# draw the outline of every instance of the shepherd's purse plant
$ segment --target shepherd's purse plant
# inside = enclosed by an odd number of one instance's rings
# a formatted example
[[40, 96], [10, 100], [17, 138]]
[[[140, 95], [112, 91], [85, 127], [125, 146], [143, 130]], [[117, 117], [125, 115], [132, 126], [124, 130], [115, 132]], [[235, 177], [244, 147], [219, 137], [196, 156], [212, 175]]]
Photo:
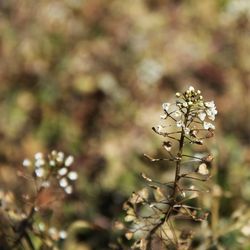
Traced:
[[126, 212], [125, 220], [128, 224], [128, 228], [126, 237], [133, 242], [132, 249], [139, 249], [143, 250], [156, 249], [192, 249], [192, 239], [193, 235], [192, 230], [187, 229], [186, 222], [191, 220], [194, 225], [198, 224], [202, 221], [207, 219], [209, 212], [203, 210], [195, 199], [202, 194], [208, 192], [207, 186], [202, 185], [211, 177], [210, 172], [211, 164], [213, 157], [206, 146], [206, 140], [214, 136], [215, 127], [214, 122], [217, 111], [214, 101], [205, 101], [200, 91], [191, 86], [187, 90], [182, 93], [176, 93], [176, 99], [173, 103], [167, 102], [162, 104], [163, 112], [161, 116], [162, 124], [153, 127], [153, 131], [164, 138], [162, 145], [166, 153], [166, 157], [160, 158], [154, 158], [145, 154], [145, 157], [152, 162], [165, 162], [170, 170], [172, 169], [172, 177], [168, 180], [155, 180], [143, 173], [141, 174], [147, 185], [141, 190], [132, 194], [128, 201], [123, 205]]

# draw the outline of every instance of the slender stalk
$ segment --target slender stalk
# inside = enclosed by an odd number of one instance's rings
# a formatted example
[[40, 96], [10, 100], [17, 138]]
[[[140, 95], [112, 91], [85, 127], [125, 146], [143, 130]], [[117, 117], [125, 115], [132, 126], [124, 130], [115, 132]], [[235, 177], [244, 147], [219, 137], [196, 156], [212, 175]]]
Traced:
[[[182, 128], [181, 136], [179, 142], [179, 149], [177, 155], [179, 160], [176, 161], [176, 166], [175, 177], [174, 184], [173, 197], [173, 201], [174, 203], [178, 192], [178, 183], [181, 176], [180, 175], [180, 170], [182, 157], [183, 145], [184, 147], [185, 133], [184, 128]], [[188, 117], [190, 109], [188, 108], [187, 107], [187, 111], [185, 115], [184, 126], [186, 127], [188, 121]]]

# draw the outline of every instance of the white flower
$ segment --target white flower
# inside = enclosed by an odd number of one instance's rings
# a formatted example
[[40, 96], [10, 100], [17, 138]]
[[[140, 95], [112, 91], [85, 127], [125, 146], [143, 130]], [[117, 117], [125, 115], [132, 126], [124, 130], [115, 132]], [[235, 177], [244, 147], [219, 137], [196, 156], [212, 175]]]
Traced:
[[36, 153], [34, 156], [35, 160], [38, 160], [43, 158], [43, 154], [40, 152]]
[[54, 227], [50, 227], [48, 231], [48, 232], [51, 236], [55, 236], [53, 235], [57, 234], [57, 229]]
[[54, 158], [57, 154], [57, 151], [55, 150], [54, 149], [51, 153], [51, 154]]
[[56, 162], [54, 160], [50, 160], [49, 163], [49, 165], [53, 167], [56, 166]]
[[206, 112], [208, 116], [208, 117], [210, 120], [214, 120], [215, 119], [215, 115], [217, 115], [218, 111], [217, 113], [216, 107], [214, 101], [210, 101], [212, 102], [206, 102], [204, 103], [206, 108]]
[[249, 237], [250, 235], [250, 224], [245, 225], [244, 227], [242, 227], [241, 231], [243, 235]]
[[45, 164], [45, 162], [43, 158], [40, 158], [36, 160], [35, 163], [35, 167], [39, 168]]
[[167, 113], [169, 109], [171, 104], [169, 103], [163, 103], [162, 106], [163, 110]]
[[44, 223], [40, 222], [38, 225], [39, 230], [41, 231], [45, 231], [45, 227], [46, 228]]
[[204, 121], [205, 120], [206, 114], [205, 112], [200, 112], [202, 113], [198, 113], [198, 116], [201, 121]]
[[211, 102], [206, 102], [204, 103], [207, 108], [215, 108], [215, 104], [214, 101], [209, 101]]
[[71, 156], [68, 156], [65, 160], [64, 166], [65, 165], [67, 167], [71, 166], [74, 161], [74, 157], [70, 155]]
[[73, 190], [72, 186], [67, 186], [64, 190], [67, 194], [71, 194], [73, 191]]
[[23, 163], [21, 164], [25, 167], [27, 167], [31, 166], [31, 161], [28, 159], [24, 159]]
[[214, 130], [215, 128], [216, 127], [212, 124], [208, 122], [204, 122], [203, 125], [205, 130], [206, 128], [206, 130], [210, 129]]
[[193, 86], [190, 86], [188, 90], [191, 92], [193, 92], [195, 90]]
[[36, 176], [39, 177], [43, 177], [45, 173], [45, 170], [42, 168], [37, 168], [35, 171]]
[[62, 152], [58, 152], [57, 155], [56, 159], [58, 162], [62, 162], [64, 159], [64, 153]]
[[62, 168], [58, 170], [58, 174], [62, 176], [65, 175], [68, 171], [68, 169], [66, 168]]
[[67, 237], [67, 232], [63, 230], [62, 229], [59, 233], [59, 237], [62, 239], [66, 239]]
[[77, 172], [73, 171], [72, 171], [68, 173], [68, 178], [73, 181], [76, 180], [77, 180], [78, 176]]
[[217, 114], [217, 110], [215, 109], [207, 109], [206, 112], [208, 116], [209, 119], [214, 121], [215, 119], [215, 115]]
[[182, 103], [183, 108], [184, 107], [188, 107], [188, 103], [187, 102], [183, 102], [185, 103]]
[[66, 178], [61, 178], [63, 179], [60, 179], [59, 183], [60, 187], [64, 188], [68, 186], [68, 182]]

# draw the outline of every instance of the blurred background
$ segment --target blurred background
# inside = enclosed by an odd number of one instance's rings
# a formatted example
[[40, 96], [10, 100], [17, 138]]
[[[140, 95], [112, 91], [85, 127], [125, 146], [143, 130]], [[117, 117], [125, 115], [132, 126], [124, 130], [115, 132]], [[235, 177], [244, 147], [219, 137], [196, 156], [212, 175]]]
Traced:
[[[214, 179], [220, 191], [220, 204], [218, 209], [221, 219], [218, 223], [225, 226], [231, 223], [233, 213], [243, 206], [249, 206], [250, 202], [250, 72], [250, 0], [108, 0], [45, 0], [41, 1], [25, 0], [0, 0], [0, 180], [0, 187], [3, 191], [12, 190], [21, 202], [20, 187], [23, 182], [16, 173], [24, 158], [31, 157], [38, 151], [47, 153], [54, 149], [63, 151], [75, 157], [74, 168], [79, 174], [76, 190], [61, 206], [53, 218], [53, 223], [60, 227], [67, 228], [78, 220], [90, 222], [101, 228], [101, 237], [78, 237], [79, 244], [85, 244], [85, 249], [109, 249], [108, 243], [112, 237], [106, 230], [111, 230], [113, 222], [123, 217], [122, 204], [132, 192], [144, 185], [138, 173], [143, 171], [155, 176], [167, 173], [163, 166], [155, 167], [142, 157], [144, 153], [154, 156], [160, 155], [161, 139], [151, 131], [151, 127], [158, 124], [162, 102], [171, 101], [176, 91], [181, 91], [191, 85], [201, 90], [206, 100], [214, 100], [219, 111], [216, 123], [216, 137], [209, 143], [216, 157], [216, 169]], [[230, 234], [221, 241], [236, 250], [239, 242]], [[250, 220], [247, 232], [250, 236]], [[238, 229], [237, 234], [246, 234]]]

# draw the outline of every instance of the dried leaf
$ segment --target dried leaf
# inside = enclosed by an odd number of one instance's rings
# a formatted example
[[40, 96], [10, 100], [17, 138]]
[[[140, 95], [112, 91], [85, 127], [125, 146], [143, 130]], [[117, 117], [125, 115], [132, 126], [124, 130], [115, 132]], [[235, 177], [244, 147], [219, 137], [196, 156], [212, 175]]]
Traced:
[[113, 229], [116, 230], [120, 230], [118, 231], [123, 230], [124, 230], [125, 226], [124, 224], [119, 221], [115, 221], [113, 225]]
[[129, 240], [131, 240], [133, 236], [133, 233], [131, 232], [127, 232], [125, 235], [125, 237]]
[[127, 222], [130, 222], [135, 220], [136, 219], [135, 215], [129, 215], [125, 216], [124, 220]]
[[154, 196], [156, 201], [161, 201], [166, 199], [166, 197], [161, 189], [162, 188], [157, 187], [155, 191], [154, 192]]

